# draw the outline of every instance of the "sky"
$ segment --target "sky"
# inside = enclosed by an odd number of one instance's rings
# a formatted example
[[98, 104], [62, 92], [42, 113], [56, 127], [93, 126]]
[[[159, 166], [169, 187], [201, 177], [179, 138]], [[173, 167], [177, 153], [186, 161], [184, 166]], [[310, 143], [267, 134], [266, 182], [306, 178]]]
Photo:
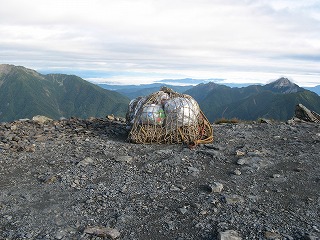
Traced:
[[284, 76], [301, 86], [311, 86], [320, 85], [320, 0], [140, 0], [0, 0], [0, 63], [19, 65], [34, 69], [42, 73], [58, 73], [75, 74], [91, 82], [115, 84], [144, 84], [166, 79], [182, 79], [187, 78], [216, 80], [220, 83], [256, 83], [265, 84]]

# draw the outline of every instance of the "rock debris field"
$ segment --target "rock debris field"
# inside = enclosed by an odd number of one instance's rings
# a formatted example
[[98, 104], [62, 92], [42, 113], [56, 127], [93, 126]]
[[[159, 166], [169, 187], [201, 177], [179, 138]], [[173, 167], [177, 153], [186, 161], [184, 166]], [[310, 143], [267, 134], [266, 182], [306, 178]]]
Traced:
[[246, 123], [213, 125], [215, 139], [213, 143], [190, 149], [185, 145], [143, 145], [133, 144], [126, 141], [128, 133], [125, 124], [120, 122], [93, 118], [85, 120], [72, 118], [64, 120], [43, 122], [26, 119], [9, 123], [0, 123], [0, 239], [172, 239], [179, 240], [192, 239], [207, 240], [221, 239], [225, 240], [254, 239], [319, 239], [320, 233], [320, 125], [313, 123]]

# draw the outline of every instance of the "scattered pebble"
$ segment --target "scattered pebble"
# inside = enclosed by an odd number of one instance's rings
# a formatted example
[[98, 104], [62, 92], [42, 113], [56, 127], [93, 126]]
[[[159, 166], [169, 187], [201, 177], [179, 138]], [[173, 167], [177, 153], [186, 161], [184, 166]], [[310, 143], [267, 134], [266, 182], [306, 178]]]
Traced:
[[[84, 120], [75, 118], [47, 121], [41, 124], [31, 120], [16, 121], [11, 123], [0, 123], [0, 216], [0, 239], [45, 239], [49, 240], [62, 239], [216, 239], [242, 239], [316, 239], [319, 234], [319, 217], [316, 210], [318, 206], [318, 193], [315, 188], [319, 182], [318, 139], [319, 125], [311, 124], [297, 123], [292, 127], [285, 123], [259, 124], [240, 123], [236, 124], [213, 125], [215, 130], [215, 143], [203, 146], [201, 144], [191, 151], [186, 145], [149, 145], [127, 143], [127, 126], [116, 116], [114, 121], [103, 118], [92, 118]], [[272, 136], [282, 136], [276, 139]]]

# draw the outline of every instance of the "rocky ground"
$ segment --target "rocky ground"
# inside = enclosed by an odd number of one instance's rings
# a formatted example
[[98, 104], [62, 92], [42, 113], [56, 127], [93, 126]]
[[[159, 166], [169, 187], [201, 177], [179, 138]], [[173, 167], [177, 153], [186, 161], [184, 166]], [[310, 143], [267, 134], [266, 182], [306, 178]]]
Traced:
[[217, 239], [319, 239], [320, 233], [320, 124], [298, 123], [294, 124], [278, 123], [228, 124], [214, 125], [215, 142], [192, 149], [182, 145], [140, 145], [128, 143], [126, 139], [127, 133], [125, 124], [105, 119], [70, 119], [43, 123], [39, 121], [23, 120], [10, 123], [0, 123], [0, 239], [180, 239], [198, 239], [202, 240]]

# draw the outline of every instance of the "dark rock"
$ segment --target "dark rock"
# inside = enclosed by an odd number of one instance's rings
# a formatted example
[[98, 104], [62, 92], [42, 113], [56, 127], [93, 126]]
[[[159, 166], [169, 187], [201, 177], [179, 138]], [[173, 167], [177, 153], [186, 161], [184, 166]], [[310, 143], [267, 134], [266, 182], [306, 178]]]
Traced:
[[296, 105], [295, 113], [295, 117], [299, 119], [304, 121], [311, 122], [320, 123], [320, 116], [319, 114], [315, 112], [310, 110], [303, 105], [301, 104], [297, 104], [299, 105]]

